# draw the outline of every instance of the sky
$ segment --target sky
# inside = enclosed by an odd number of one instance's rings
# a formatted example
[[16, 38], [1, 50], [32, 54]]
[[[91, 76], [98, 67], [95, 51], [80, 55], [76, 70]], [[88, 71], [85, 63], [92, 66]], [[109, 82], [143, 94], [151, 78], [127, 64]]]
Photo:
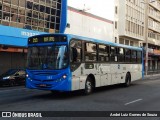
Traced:
[[68, 6], [70, 6], [81, 10], [85, 9], [85, 12], [88, 12], [101, 17], [111, 20], [114, 20], [114, 0], [68, 0]]

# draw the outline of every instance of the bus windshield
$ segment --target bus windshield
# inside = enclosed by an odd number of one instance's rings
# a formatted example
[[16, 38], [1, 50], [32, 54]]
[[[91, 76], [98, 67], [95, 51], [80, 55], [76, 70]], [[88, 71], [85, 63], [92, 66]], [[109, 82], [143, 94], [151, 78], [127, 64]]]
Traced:
[[38, 70], [49, 69], [57, 70], [66, 68], [68, 64], [68, 53], [67, 46], [65, 45], [56, 45], [52, 46], [39, 46], [29, 47], [28, 49], [27, 64], [27, 68], [29, 69], [33, 69], [37, 70], [38, 68]]

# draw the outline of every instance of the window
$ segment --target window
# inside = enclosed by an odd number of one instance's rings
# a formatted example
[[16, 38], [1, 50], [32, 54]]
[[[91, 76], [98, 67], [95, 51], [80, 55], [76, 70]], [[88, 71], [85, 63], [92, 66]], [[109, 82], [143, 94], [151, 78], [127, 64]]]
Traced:
[[130, 41], [130, 46], [134, 46], [134, 42], [132, 41]]
[[26, 0], [19, 0], [19, 6], [25, 8], [26, 2]]
[[115, 7], [115, 14], [119, 13], [118, 12], [118, 9], [116, 5]]
[[120, 44], [124, 44], [124, 39], [120, 38], [119, 41]]
[[[16, 27], [21, 28], [37, 30], [41, 31], [55, 33], [53, 32], [59, 31], [60, 27], [60, 23], [61, 7], [61, 1], [59, 0], [0, 0], [0, 24], [2, 20], [4, 25]], [[44, 20], [39, 24], [37, 23], [42, 20]]]
[[140, 63], [142, 62], [142, 52], [138, 51], [137, 54], [137, 62]]
[[129, 40], [125, 40], [125, 45], [129, 45]]
[[12, 4], [18, 6], [19, 1], [18, 3], [18, 1], [20, 0], [11, 0]]
[[95, 61], [93, 62], [97, 61], [97, 45], [93, 43], [85, 43], [85, 60], [86, 62]]
[[109, 61], [109, 46], [103, 45], [99, 45], [99, 53], [98, 57], [100, 62], [104, 62]]
[[125, 55], [124, 48], [118, 48], [118, 52], [117, 50], [118, 54], [118, 61], [120, 62], [124, 62], [125, 61], [124, 56]]
[[135, 62], [133, 63], [137, 62], [137, 51], [132, 50], [131, 53], [131, 62]]
[[4, 3], [6, 3], [10, 4], [11, 2], [11, 0], [3, 0]]
[[115, 37], [115, 43], [117, 43], [117, 37]]
[[131, 50], [127, 49], [125, 49], [125, 62], [131, 62]]
[[110, 54], [111, 63], [112, 62], [117, 62], [118, 61], [116, 49], [115, 47], [111, 47]]
[[117, 22], [115, 22], [115, 29], [117, 29]]
[[82, 46], [81, 41], [76, 40], [72, 40], [70, 43], [70, 50], [71, 58], [71, 62], [81, 62], [82, 60]]

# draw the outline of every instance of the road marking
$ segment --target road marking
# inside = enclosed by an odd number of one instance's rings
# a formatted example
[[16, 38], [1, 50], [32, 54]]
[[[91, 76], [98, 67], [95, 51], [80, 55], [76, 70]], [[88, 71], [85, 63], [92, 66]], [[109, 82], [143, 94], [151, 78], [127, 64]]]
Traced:
[[131, 104], [135, 103], [136, 102], [142, 101], [144, 99], [138, 99], [133, 101], [132, 101], [125, 104], [125, 106]]

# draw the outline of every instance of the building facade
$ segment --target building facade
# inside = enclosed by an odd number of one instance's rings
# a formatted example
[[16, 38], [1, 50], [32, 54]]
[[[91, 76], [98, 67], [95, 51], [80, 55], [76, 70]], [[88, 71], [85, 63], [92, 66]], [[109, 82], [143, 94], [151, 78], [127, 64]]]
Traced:
[[89, 13], [86, 12], [88, 11], [80, 10], [77, 9], [72, 7], [68, 7], [67, 18], [67, 22], [68, 24], [65, 33], [73, 34], [82, 36], [87, 37], [98, 39], [114, 42], [115, 42], [113, 38], [114, 38], [113, 33], [114, 26], [114, 22], [110, 20], [106, 19], [103, 18]]
[[[143, 0], [145, 1], [137, 0], [124, 0], [118, 1], [120, 0], [115, 0], [115, 17], [114, 30], [115, 42], [123, 44], [133, 46], [144, 47], [146, 51], [147, 43], [148, 45], [148, 70], [150, 71], [159, 70], [160, 68], [160, 0]], [[145, 62], [145, 57], [146, 59], [145, 51], [144, 56], [144, 64]]]
[[148, 35], [147, 36], [147, 43], [146, 40], [143, 42], [144, 48], [148, 42], [148, 70], [151, 71], [156, 71], [160, 70], [160, 0], [148, 0], [147, 2], [146, 0], [147, 6], [146, 5], [147, 9], [147, 12], [146, 10], [147, 15], [147, 19], [149, 20], [146, 21], [147, 27], [148, 25], [147, 31]]
[[27, 38], [34, 35], [52, 33], [63, 33], [66, 27], [67, 5], [67, 1], [65, 0], [0, 0], [0, 53], [0, 74], [10, 68], [12, 68], [25, 67], [27, 47]]
[[115, 36], [115, 41], [118, 43], [133, 46], [142, 46], [142, 42], [144, 41], [144, 23], [145, 19], [144, 15], [145, 13], [144, 4], [142, 4], [140, 0], [115, 0], [115, 26], [114, 30]]

